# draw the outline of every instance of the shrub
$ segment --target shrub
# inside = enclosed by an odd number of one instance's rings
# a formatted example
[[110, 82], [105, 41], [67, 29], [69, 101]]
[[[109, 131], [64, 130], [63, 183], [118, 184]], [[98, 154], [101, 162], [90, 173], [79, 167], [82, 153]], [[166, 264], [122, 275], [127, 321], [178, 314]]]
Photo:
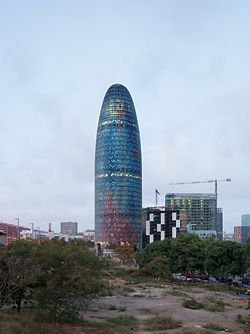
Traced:
[[201, 303], [200, 303], [194, 299], [186, 299], [188, 300], [184, 300], [182, 304], [184, 307], [192, 309], [199, 309], [204, 308], [204, 305]]
[[225, 303], [222, 301], [217, 301], [210, 303], [207, 305], [206, 304], [206, 309], [213, 312], [224, 312], [225, 310]]
[[127, 307], [126, 309], [126, 306], [122, 306], [118, 308], [118, 311], [122, 312], [126, 311]]
[[172, 315], [157, 315], [145, 321], [144, 326], [145, 324], [145, 330], [154, 331], [159, 330], [174, 329], [180, 326], [180, 322], [173, 318]]
[[155, 277], [160, 278], [165, 278], [170, 277], [171, 274], [169, 266], [169, 260], [167, 257], [163, 256], [158, 256], [154, 258], [148, 263], [147, 263], [143, 271]]
[[111, 290], [106, 290], [108, 289], [104, 290], [100, 290], [102, 291], [98, 292], [97, 296], [99, 297], [102, 297], [113, 296], [113, 294]]
[[211, 324], [207, 324], [203, 326], [206, 330], [207, 329], [214, 331], [224, 331], [225, 329], [225, 328], [217, 324], [209, 323]]

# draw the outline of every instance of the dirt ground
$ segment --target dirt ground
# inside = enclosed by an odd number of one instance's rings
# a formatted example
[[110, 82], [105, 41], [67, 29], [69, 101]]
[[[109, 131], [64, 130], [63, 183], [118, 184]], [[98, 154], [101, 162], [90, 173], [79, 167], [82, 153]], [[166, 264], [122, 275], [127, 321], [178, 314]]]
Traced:
[[[84, 319], [95, 321], [101, 321], [122, 315], [132, 315], [138, 319], [139, 325], [133, 329], [134, 333], [141, 334], [147, 334], [152, 333], [144, 329], [144, 321], [155, 315], [171, 314], [174, 318], [180, 322], [180, 328], [173, 330], [156, 331], [153, 333], [185, 333], [185, 328], [192, 328], [192, 333], [201, 333], [200, 330], [204, 325], [211, 324], [219, 325], [225, 329], [219, 333], [226, 332], [243, 334], [247, 327], [236, 320], [239, 314], [243, 316], [250, 314], [250, 310], [247, 309], [248, 298], [237, 295], [236, 292], [224, 292], [210, 291], [207, 287], [190, 285], [181, 286], [177, 284], [142, 283], [130, 285], [122, 284], [111, 291], [114, 295], [105, 297], [99, 297], [99, 299], [92, 303], [90, 308], [84, 315]], [[193, 298], [204, 305], [205, 307], [197, 310], [186, 308], [182, 305], [182, 301]], [[219, 303], [223, 305], [224, 310], [209, 310], [209, 306]]]

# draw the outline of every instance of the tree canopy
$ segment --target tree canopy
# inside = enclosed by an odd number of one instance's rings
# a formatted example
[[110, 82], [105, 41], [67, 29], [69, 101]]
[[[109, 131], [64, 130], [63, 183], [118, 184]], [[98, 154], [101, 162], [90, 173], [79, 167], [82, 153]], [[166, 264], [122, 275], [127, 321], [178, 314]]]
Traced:
[[104, 260], [96, 256], [93, 250], [89, 249], [87, 242], [78, 241], [74, 241], [67, 243], [60, 241], [45, 241], [39, 244], [36, 242], [20, 240], [0, 250], [0, 307], [7, 304], [15, 302], [20, 310], [21, 302], [28, 294], [31, 302], [40, 310], [40, 314], [47, 319], [51, 319], [54, 321], [66, 321], [77, 318], [80, 311], [86, 307], [87, 303], [103, 287], [103, 278]]

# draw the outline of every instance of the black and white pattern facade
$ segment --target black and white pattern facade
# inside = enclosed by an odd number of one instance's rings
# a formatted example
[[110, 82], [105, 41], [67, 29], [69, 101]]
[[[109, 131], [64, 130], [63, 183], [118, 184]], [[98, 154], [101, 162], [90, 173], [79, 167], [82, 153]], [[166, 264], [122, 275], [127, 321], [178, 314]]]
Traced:
[[144, 246], [149, 243], [166, 239], [167, 238], [176, 238], [181, 232], [186, 232], [185, 216], [182, 211], [180, 214], [180, 210], [168, 210], [164, 207], [149, 207], [144, 209], [143, 210], [143, 227], [144, 225], [143, 242]]

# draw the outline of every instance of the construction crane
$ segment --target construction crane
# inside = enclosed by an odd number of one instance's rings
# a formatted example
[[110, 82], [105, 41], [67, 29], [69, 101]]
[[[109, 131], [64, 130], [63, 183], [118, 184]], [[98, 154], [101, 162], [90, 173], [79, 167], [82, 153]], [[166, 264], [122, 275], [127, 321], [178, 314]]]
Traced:
[[185, 182], [169, 183], [169, 185], [176, 185], [187, 184], [191, 184], [208, 183], [213, 183], [215, 184], [215, 188], [216, 202], [217, 200], [217, 192], [218, 194], [217, 187], [217, 183], [220, 182], [231, 182], [231, 179], [229, 178], [225, 178], [227, 179], [215, 179], [204, 181], [199, 181]]
[[159, 191], [156, 189], [155, 190], [155, 202], [157, 207], [158, 203], [158, 195], [160, 195]]

